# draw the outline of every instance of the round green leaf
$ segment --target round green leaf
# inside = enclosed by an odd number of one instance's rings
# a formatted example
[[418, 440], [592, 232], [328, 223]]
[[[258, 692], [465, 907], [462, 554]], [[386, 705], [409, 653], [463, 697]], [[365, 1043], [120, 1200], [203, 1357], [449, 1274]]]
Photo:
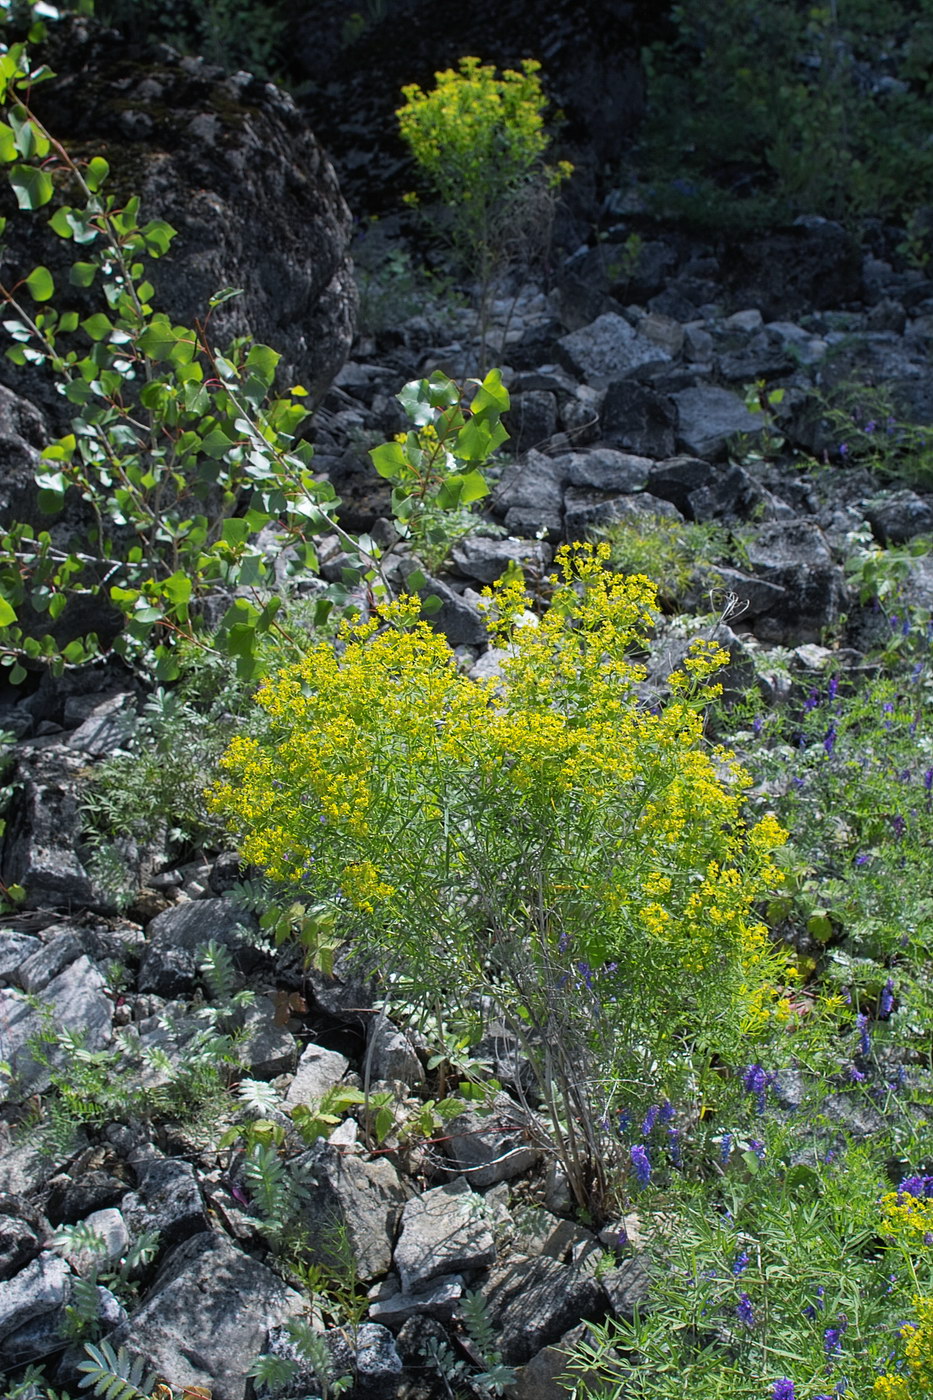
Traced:
[[55, 290], [54, 281], [50, 272], [45, 266], [40, 265], [35, 268], [24, 281], [33, 299], [38, 302], [45, 302], [51, 300]]
[[49, 174], [44, 169], [22, 164], [13, 165], [10, 174], [10, 182], [14, 190], [20, 209], [34, 210], [43, 206], [51, 200], [53, 192], [53, 183]]

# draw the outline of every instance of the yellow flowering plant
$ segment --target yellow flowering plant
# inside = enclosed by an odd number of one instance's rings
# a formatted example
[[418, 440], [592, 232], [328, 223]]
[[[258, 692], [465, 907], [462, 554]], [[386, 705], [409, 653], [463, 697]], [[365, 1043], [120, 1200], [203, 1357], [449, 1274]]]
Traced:
[[448, 211], [448, 234], [456, 258], [477, 275], [480, 285], [481, 334], [484, 341], [491, 279], [512, 261], [524, 259], [546, 249], [553, 212], [553, 191], [573, 172], [566, 160], [549, 167], [543, 159], [550, 141], [543, 127], [547, 101], [539, 79], [540, 65], [532, 59], [522, 60], [521, 71], [505, 70], [500, 78], [494, 67], [470, 56], [461, 59], [458, 68], [435, 73], [436, 86], [428, 92], [415, 83], [403, 88], [404, 105], [396, 111], [400, 133], [425, 178]]
[[741, 813], [747, 777], [728, 753], [706, 746], [702, 711], [724, 656], [704, 643], [697, 647], [660, 712], [648, 709], [638, 697], [644, 670], [632, 660], [633, 648], [644, 647], [655, 613], [655, 588], [645, 577], [621, 577], [605, 570], [605, 549], [581, 546], [562, 551], [546, 612], [532, 624], [521, 579], [506, 578], [487, 593], [488, 627], [503, 653], [500, 678], [475, 682], [459, 672], [446, 642], [418, 618], [418, 600], [403, 597], [370, 621], [345, 626], [337, 648], [323, 642], [264, 683], [258, 694], [265, 726], [232, 741], [210, 801], [239, 835], [243, 858], [330, 908], [360, 957], [416, 1006], [466, 1008], [506, 1027], [532, 1068], [541, 1120], [582, 1207], [599, 1217], [618, 1183], [607, 1119], [624, 1095], [650, 1094], [673, 1061], [686, 1059], [699, 1039], [725, 1056], [768, 1027], [778, 998], [761, 990], [774, 982], [775, 956], [753, 906], [780, 878], [771, 856], [786, 836], [770, 816], [747, 828]]

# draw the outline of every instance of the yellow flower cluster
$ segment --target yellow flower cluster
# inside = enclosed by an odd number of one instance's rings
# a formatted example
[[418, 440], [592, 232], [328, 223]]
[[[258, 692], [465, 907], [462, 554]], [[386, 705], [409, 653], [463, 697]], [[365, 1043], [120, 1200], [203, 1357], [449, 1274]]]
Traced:
[[884, 1400], [929, 1400], [933, 1395], [933, 1297], [915, 1297], [913, 1303], [918, 1319], [918, 1324], [907, 1323], [901, 1330], [901, 1336], [906, 1342], [904, 1359], [907, 1372], [878, 1377], [874, 1383], [874, 1394]]
[[[644, 671], [630, 660], [654, 620], [654, 588], [646, 579], [616, 576], [604, 569], [606, 550], [577, 547], [560, 554], [549, 607], [534, 625], [525, 625], [527, 602], [521, 580], [506, 577], [485, 599], [490, 629], [506, 654], [499, 680], [476, 683], [458, 672], [447, 643], [417, 618], [418, 600], [401, 599], [368, 623], [345, 627], [337, 647], [320, 642], [300, 662], [267, 679], [258, 694], [266, 729], [231, 743], [210, 803], [240, 835], [242, 856], [277, 878], [294, 880], [415, 965], [435, 956], [456, 986], [467, 973], [449, 960], [473, 938], [479, 949], [469, 966], [483, 966], [501, 938], [539, 950], [543, 968], [552, 968], [564, 949], [602, 973], [606, 1013], [618, 1023], [620, 1043], [644, 1043], [705, 1018], [740, 1032], [775, 1015], [776, 964], [753, 906], [781, 878], [771, 856], [787, 837], [772, 816], [747, 829], [741, 814], [746, 777], [730, 755], [705, 747], [700, 698], [683, 692], [657, 715], [641, 706], [635, 688]], [[693, 655], [704, 679], [722, 659], [704, 648]]]
[[882, 1232], [914, 1245], [928, 1235], [933, 1236], [933, 1198], [918, 1198], [907, 1192], [888, 1192], [881, 1198]]

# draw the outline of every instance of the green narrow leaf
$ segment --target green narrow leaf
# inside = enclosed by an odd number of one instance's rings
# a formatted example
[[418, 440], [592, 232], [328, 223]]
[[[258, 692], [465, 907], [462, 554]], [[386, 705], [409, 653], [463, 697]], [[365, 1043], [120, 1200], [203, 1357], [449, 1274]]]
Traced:
[[17, 164], [12, 167], [9, 178], [21, 210], [34, 210], [43, 206], [51, 200], [53, 193], [53, 183], [49, 174], [40, 168], [21, 164]]
[[50, 300], [54, 294], [55, 288], [52, 276], [48, 269], [41, 265], [35, 268], [24, 281], [34, 301], [43, 302]]

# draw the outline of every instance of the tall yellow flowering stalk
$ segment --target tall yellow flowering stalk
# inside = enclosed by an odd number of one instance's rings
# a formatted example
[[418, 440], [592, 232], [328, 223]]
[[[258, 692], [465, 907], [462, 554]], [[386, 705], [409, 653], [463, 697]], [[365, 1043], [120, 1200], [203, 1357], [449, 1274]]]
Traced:
[[565, 160], [549, 167], [543, 159], [550, 141], [543, 127], [547, 100], [539, 79], [540, 64], [530, 59], [522, 61], [521, 70], [505, 70], [500, 76], [476, 57], [463, 57], [458, 68], [435, 73], [436, 86], [428, 92], [415, 83], [403, 88], [404, 105], [396, 111], [400, 132], [424, 176], [448, 210], [447, 230], [455, 255], [479, 279], [481, 336], [485, 340], [489, 294], [493, 278], [511, 263], [547, 249], [553, 212], [552, 192], [573, 170]]
[[767, 1020], [772, 954], [752, 904], [780, 878], [770, 858], [785, 836], [771, 817], [748, 829], [740, 814], [747, 777], [727, 753], [706, 749], [701, 712], [724, 654], [701, 644], [673, 680], [673, 699], [658, 713], [638, 702], [637, 685], [645, 672], [630, 659], [652, 622], [656, 593], [647, 579], [615, 576], [604, 568], [605, 550], [582, 547], [562, 552], [549, 607], [535, 625], [528, 625], [523, 584], [511, 579], [492, 588], [486, 601], [490, 630], [507, 653], [500, 680], [475, 682], [459, 673], [446, 643], [417, 618], [417, 602], [403, 599], [375, 621], [346, 628], [336, 649], [324, 642], [262, 685], [258, 698], [267, 722], [260, 736], [233, 740], [211, 801], [240, 835], [243, 858], [331, 906], [362, 956], [402, 977], [415, 1004], [487, 1009], [515, 1035], [532, 1066], [551, 1132], [580, 1202], [598, 1211], [610, 1187], [603, 1122], [617, 1093], [649, 1093], [667, 1062], [703, 1038], [724, 1053]]

